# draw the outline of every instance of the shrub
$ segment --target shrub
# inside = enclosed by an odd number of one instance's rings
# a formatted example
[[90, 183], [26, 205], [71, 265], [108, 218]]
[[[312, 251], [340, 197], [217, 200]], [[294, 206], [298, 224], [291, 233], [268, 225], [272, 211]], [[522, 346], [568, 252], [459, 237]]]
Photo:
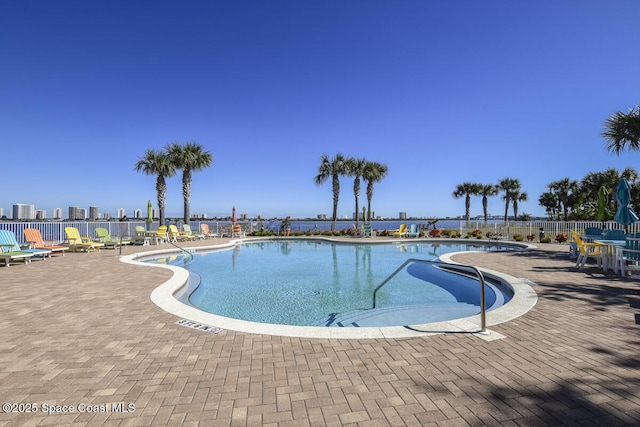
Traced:
[[470, 232], [471, 236], [478, 238], [478, 237], [482, 237], [482, 231], [478, 229], [476, 229]]
[[461, 236], [460, 232], [457, 230], [448, 230], [448, 234], [450, 238], [457, 238]]
[[568, 236], [565, 234], [560, 233], [555, 236], [555, 240], [559, 243], [562, 243], [567, 241], [568, 240]]
[[526, 237], [527, 241], [531, 242], [532, 241], [534, 240], [535, 236], [534, 234], [528, 234]]
[[551, 242], [551, 238], [549, 237], [545, 237], [539, 240], [541, 241], [539, 242], [544, 243], [549, 243]]
[[429, 236], [432, 237], [440, 237], [442, 234], [442, 230], [438, 229], [431, 229], [433, 230], [429, 230]]
[[523, 236], [520, 234], [514, 234], [513, 237], [514, 240], [519, 242], [524, 240]]

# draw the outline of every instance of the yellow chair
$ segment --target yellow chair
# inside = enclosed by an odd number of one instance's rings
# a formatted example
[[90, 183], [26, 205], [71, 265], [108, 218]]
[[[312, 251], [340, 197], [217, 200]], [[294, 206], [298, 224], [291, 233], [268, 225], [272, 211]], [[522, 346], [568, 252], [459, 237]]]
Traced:
[[104, 243], [93, 241], [89, 237], [82, 238], [79, 233], [78, 229], [74, 227], [65, 227], [65, 233], [69, 242], [71, 250], [75, 251], [82, 250], [86, 252], [90, 252], [91, 250], [95, 250], [100, 251], [100, 248], [104, 247]]
[[196, 236], [190, 236], [180, 232], [177, 227], [177, 226], [173, 224], [169, 225], [169, 231], [168, 235], [173, 242], [180, 241], [194, 240]]
[[593, 258], [596, 260], [598, 267], [604, 267], [603, 265], [605, 261], [605, 255], [603, 249], [604, 245], [597, 243], [586, 243], [577, 232], [571, 230], [571, 234], [577, 246], [578, 256], [576, 263], [576, 266], [582, 271], [585, 263], [588, 258]]
[[165, 224], [161, 226], [160, 225], [156, 233], [158, 238], [157, 242], [160, 243], [165, 243], [169, 242], [169, 237], [168, 228]]
[[398, 230], [396, 230], [393, 232], [393, 236], [396, 237], [405, 237], [408, 235], [407, 230], [407, 225], [405, 224], [401, 224]]

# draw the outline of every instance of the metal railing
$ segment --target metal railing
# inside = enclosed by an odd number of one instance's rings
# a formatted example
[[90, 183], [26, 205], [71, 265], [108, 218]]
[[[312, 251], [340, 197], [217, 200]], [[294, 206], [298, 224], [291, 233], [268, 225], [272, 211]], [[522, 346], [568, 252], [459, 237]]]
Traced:
[[410, 258], [406, 260], [378, 286], [375, 289], [373, 293], [373, 308], [376, 309], [376, 298], [378, 290], [388, 283], [391, 279], [401, 271], [409, 264], [414, 263], [435, 264], [439, 267], [443, 267], [455, 271], [461, 271], [474, 273], [478, 277], [480, 286], [480, 318], [481, 324], [480, 329], [480, 333], [486, 333], [486, 312], [485, 289], [485, 282], [484, 277], [480, 270], [473, 266], [461, 264], [456, 264], [446, 263], [438, 261]]

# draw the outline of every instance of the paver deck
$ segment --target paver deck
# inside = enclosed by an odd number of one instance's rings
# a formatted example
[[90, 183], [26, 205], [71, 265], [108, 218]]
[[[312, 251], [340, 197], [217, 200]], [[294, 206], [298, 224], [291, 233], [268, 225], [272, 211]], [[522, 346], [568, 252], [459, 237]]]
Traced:
[[[152, 290], [171, 276], [169, 271], [120, 263], [117, 250], [104, 250], [99, 253], [73, 253], [47, 260], [0, 269], [0, 394], [2, 403], [12, 404], [23, 413], [0, 411], [0, 425], [100, 425], [329, 426], [346, 425], [359, 426], [602, 425], [640, 425], [640, 281], [604, 273], [592, 265], [579, 272], [569, 258], [567, 246], [543, 245], [538, 249], [522, 252], [469, 253], [456, 255], [453, 259], [532, 280], [540, 300], [525, 316], [490, 328], [507, 338], [489, 341], [467, 334], [447, 334], [416, 338], [347, 340], [309, 339], [250, 334], [224, 330], [216, 334], [176, 325], [178, 318], [159, 309], [148, 298]], [[124, 248], [126, 254], [149, 248]]]

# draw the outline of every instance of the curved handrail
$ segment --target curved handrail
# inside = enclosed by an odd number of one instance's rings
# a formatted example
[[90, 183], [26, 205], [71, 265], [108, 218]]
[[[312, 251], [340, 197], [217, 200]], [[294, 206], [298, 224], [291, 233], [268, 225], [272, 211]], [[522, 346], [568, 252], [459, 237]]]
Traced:
[[405, 268], [408, 264], [413, 263], [437, 264], [439, 266], [450, 267], [453, 269], [459, 269], [465, 271], [474, 273], [479, 278], [480, 286], [480, 303], [481, 333], [486, 333], [486, 312], [485, 289], [485, 283], [484, 276], [478, 268], [470, 265], [447, 263], [439, 261], [410, 258], [406, 260], [378, 286], [375, 289], [373, 293], [373, 308], [376, 308], [376, 297], [377, 291], [391, 280], [394, 276]]

